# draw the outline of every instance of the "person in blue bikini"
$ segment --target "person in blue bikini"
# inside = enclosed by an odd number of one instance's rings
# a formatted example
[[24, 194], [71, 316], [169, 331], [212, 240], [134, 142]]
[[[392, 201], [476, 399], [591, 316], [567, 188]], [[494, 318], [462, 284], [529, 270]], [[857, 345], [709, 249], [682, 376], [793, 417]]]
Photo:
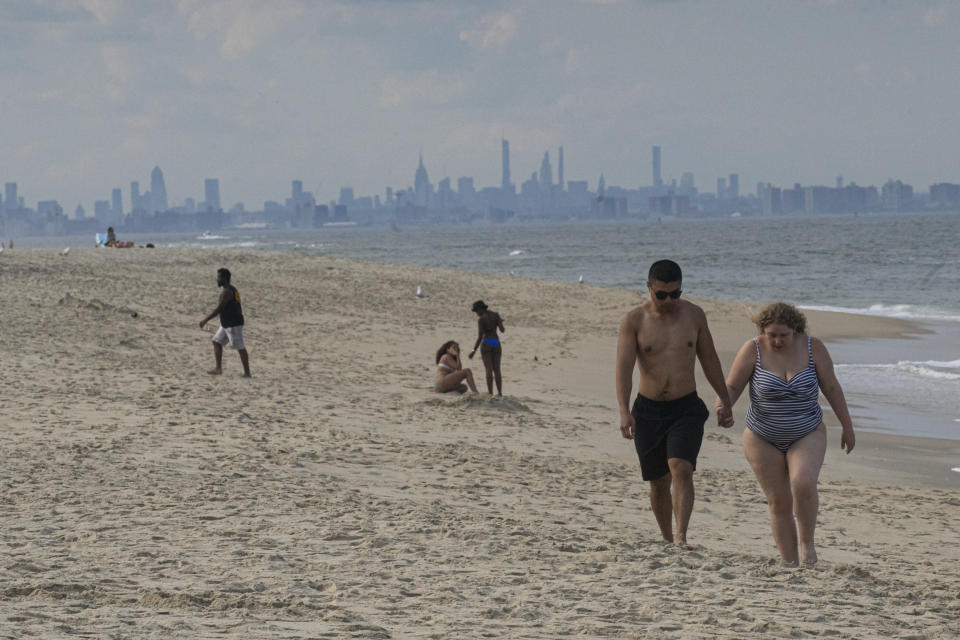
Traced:
[[492, 395], [494, 379], [496, 383], [498, 397], [502, 395], [502, 386], [501, 365], [502, 349], [497, 331], [505, 332], [503, 322], [499, 314], [489, 309], [481, 299], [473, 303], [472, 309], [478, 316], [478, 337], [474, 347], [468, 357], [472, 359], [479, 347], [480, 349], [485, 369], [488, 392]]
[[817, 560], [814, 537], [818, 508], [817, 483], [827, 444], [827, 436], [818, 394], [822, 391], [842, 427], [841, 446], [849, 455], [855, 444], [855, 436], [844, 394], [835, 374], [832, 360], [822, 341], [807, 334], [805, 316], [792, 305], [780, 302], [766, 306], [753, 320], [759, 331], [759, 336], [745, 342], [737, 354], [725, 383], [731, 405], [738, 400], [749, 380], [750, 405], [746, 415], [743, 442], [744, 452], [768, 501], [774, 540], [783, 561], [788, 564], [814, 564]]

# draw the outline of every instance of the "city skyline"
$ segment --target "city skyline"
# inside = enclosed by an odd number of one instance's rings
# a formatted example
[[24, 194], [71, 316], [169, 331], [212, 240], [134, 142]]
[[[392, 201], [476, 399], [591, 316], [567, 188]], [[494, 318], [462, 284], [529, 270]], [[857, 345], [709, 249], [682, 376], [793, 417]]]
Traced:
[[889, 3], [819, 1], [702, 3], [563, 0], [556, 2], [304, 2], [285, 0], [267, 5], [247, 1], [127, 3], [111, 0], [18, 1], [0, 6], [2, 134], [7, 152], [0, 161], [0, 181], [16, 181], [22, 192], [60, 201], [65, 208], [110, 199], [110, 190], [136, 179], [144, 186], [151, 166], [165, 167], [170, 203], [204, 193], [193, 182], [218, 177], [226, 208], [239, 201], [254, 207], [284, 191], [291, 177], [299, 177], [320, 202], [334, 200], [344, 185], [368, 195], [410, 185], [409, 157], [420, 150], [435, 177], [471, 176], [479, 186], [501, 184], [500, 140], [510, 139], [513, 183], [539, 168], [544, 151], [564, 146], [566, 177], [633, 188], [650, 182], [650, 147], [661, 146], [663, 182], [692, 172], [701, 190], [719, 177], [739, 173], [742, 190], [758, 181], [830, 185], [837, 174], [864, 185], [896, 176], [919, 187], [957, 180], [960, 133], [953, 123], [960, 73], [953, 63], [960, 24], [960, 7], [945, 2]]
[[[15, 182], [6, 182], [0, 201], [0, 227], [6, 216], [19, 231], [62, 228], [66, 218], [103, 224], [144, 226], [196, 224], [200, 222], [218, 227], [242, 221], [275, 224], [316, 225], [347, 220], [351, 209], [365, 217], [366, 223], [392, 221], [415, 222], [451, 220], [470, 221], [479, 217], [501, 222], [516, 215], [524, 218], [673, 216], [762, 215], [951, 209], [960, 205], [960, 184], [945, 182], [930, 185], [927, 193], [901, 180], [889, 178], [881, 186], [861, 185], [836, 175], [834, 185], [779, 185], [759, 180], [753, 193], [741, 191], [739, 173], [717, 177], [714, 192], [697, 188], [692, 171], [664, 182], [661, 171], [662, 149], [658, 144], [651, 147], [651, 174], [649, 184], [632, 187], [606, 184], [602, 173], [597, 180], [597, 192], [591, 191], [588, 180], [565, 180], [563, 146], [556, 148], [557, 178], [554, 182], [550, 150], [544, 152], [539, 169], [522, 181], [512, 182], [509, 140], [501, 140], [501, 185], [477, 185], [473, 176], [459, 176], [454, 190], [450, 175], [432, 183], [420, 152], [412, 186], [395, 188], [386, 186], [383, 194], [357, 194], [352, 187], [340, 187], [339, 199], [331, 199], [328, 205], [303, 188], [303, 180], [290, 180], [290, 197], [265, 201], [262, 207], [247, 208], [241, 201], [228, 209], [229, 219], [223, 217], [219, 178], [204, 178], [204, 200], [186, 197], [181, 205], [168, 200], [164, 173], [158, 165], [150, 172], [150, 190], [141, 192], [137, 179], [129, 183], [129, 209], [123, 206], [122, 188], [112, 188], [110, 200], [96, 200], [89, 219], [81, 202], [72, 217], [57, 200], [38, 200], [34, 210]], [[182, 215], [204, 215], [191, 223]]]

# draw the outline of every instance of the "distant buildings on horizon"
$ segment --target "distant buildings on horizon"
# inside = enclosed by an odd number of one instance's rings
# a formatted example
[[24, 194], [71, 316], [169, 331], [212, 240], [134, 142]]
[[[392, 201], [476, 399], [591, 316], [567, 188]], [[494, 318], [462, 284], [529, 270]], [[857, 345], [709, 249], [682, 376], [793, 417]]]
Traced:
[[303, 190], [302, 180], [291, 180], [291, 194], [281, 202], [268, 199], [259, 211], [247, 211], [243, 202], [223, 211], [218, 178], [204, 178], [204, 201], [186, 198], [182, 205], [170, 206], [163, 172], [158, 165], [150, 173], [150, 190], [141, 193], [139, 181], [129, 183], [129, 207], [125, 209], [121, 188], [113, 188], [109, 200], [95, 200], [91, 218], [80, 204], [70, 219], [56, 200], [38, 200], [35, 210], [27, 208], [15, 182], [6, 182], [0, 204], [0, 236], [83, 233], [111, 226], [124, 231], [178, 231], [205, 230], [242, 225], [303, 228], [348, 221], [371, 224], [469, 223], [479, 219], [500, 223], [510, 219], [600, 219], [657, 216], [685, 217], [742, 215], [775, 216], [779, 215], [887, 211], [960, 210], [960, 185], [949, 183], [932, 184], [926, 194], [916, 194], [912, 186], [891, 178], [879, 188], [846, 183], [838, 176], [834, 187], [794, 184], [790, 189], [760, 181], [754, 193], [742, 194], [737, 172], [716, 179], [715, 192], [699, 193], [692, 172], [684, 172], [679, 180], [663, 181], [661, 146], [652, 146], [652, 186], [629, 188], [607, 186], [601, 173], [595, 191], [590, 191], [587, 180], [566, 180], [562, 145], [557, 150], [556, 181], [549, 151], [545, 151], [538, 170], [518, 186], [512, 182], [509, 140], [501, 140], [501, 185], [477, 189], [472, 177], [458, 177], [455, 190], [448, 176], [432, 184], [421, 153], [411, 186], [385, 189], [384, 196], [357, 196], [351, 187], [341, 187], [338, 200], [319, 204], [311, 192]]

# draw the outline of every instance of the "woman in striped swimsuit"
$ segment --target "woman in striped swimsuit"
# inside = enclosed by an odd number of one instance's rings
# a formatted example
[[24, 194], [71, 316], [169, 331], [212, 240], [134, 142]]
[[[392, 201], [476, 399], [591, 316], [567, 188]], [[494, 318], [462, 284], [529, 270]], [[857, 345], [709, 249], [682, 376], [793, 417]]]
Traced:
[[766, 496], [770, 511], [774, 540], [784, 562], [810, 564], [817, 562], [814, 537], [818, 506], [817, 483], [827, 444], [826, 431], [818, 398], [821, 390], [842, 426], [841, 446], [849, 455], [855, 444], [854, 432], [842, 389], [836, 378], [829, 353], [821, 341], [806, 334], [806, 320], [802, 313], [793, 306], [780, 302], [767, 306], [753, 319], [759, 330], [759, 336], [746, 342], [738, 352], [726, 381], [731, 404], [735, 403], [749, 381], [750, 402], [743, 439], [744, 452]]

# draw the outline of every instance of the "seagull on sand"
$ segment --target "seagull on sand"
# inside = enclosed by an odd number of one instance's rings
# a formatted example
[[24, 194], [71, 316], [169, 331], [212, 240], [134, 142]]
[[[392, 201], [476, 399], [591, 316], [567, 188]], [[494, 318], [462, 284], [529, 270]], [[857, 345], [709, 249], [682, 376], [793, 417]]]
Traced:
[[418, 298], [422, 298], [426, 296], [425, 295], [422, 285], [418, 285], [416, 291], [416, 295]]
[[578, 280], [579, 285], [580, 284], [584, 284], [584, 277], [581, 273]]
[[67, 256], [69, 253], [70, 249], [71, 248], [67, 247], [61, 253], [62, 256]]

